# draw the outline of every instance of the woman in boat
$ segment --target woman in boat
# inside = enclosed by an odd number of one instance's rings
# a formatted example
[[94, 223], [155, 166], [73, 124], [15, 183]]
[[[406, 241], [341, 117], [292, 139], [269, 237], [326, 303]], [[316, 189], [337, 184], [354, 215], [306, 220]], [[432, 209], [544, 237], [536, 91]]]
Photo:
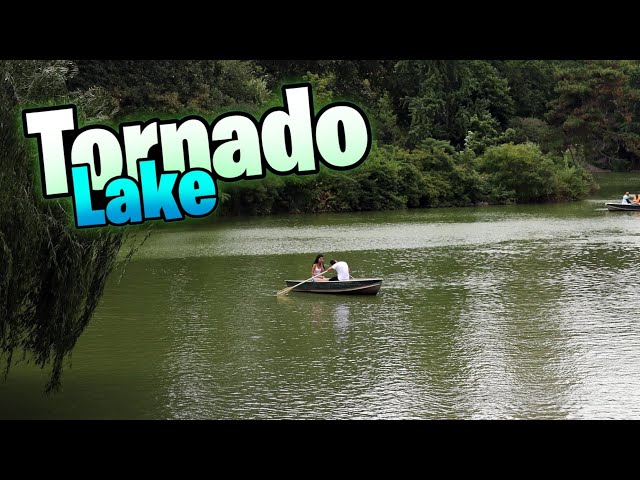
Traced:
[[312, 268], [312, 276], [315, 277], [313, 281], [328, 281], [328, 279], [324, 277], [320, 276], [315, 276], [325, 271], [323, 254], [319, 254], [314, 261]]
[[635, 194], [633, 201], [633, 204], [639, 205], [640, 203], [640, 194]]

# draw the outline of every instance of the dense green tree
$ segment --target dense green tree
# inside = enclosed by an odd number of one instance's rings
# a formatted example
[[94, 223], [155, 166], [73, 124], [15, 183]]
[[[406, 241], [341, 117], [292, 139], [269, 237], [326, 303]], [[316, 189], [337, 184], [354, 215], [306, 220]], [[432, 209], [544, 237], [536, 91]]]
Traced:
[[553, 192], [553, 187], [548, 180], [553, 177], [554, 165], [550, 158], [545, 156], [535, 144], [520, 144], [518, 145], [502, 145], [488, 149], [478, 162], [478, 170], [488, 176], [491, 187], [496, 191], [501, 190], [507, 195], [521, 202], [534, 201], [540, 201], [549, 197]]
[[18, 128], [19, 102], [28, 103], [54, 98], [65, 98], [65, 79], [74, 68], [67, 62], [14, 62], [0, 61], [0, 356], [6, 376], [15, 360], [33, 361], [39, 367], [52, 366], [47, 391], [59, 389], [64, 359], [70, 354], [79, 336], [87, 325], [99, 301], [108, 275], [112, 269], [125, 236], [122, 231], [106, 230], [79, 232], [72, 226], [70, 202], [63, 200], [42, 201], [38, 186], [33, 151], [28, 150]]
[[467, 134], [472, 116], [488, 112], [501, 126], [505, 126], [513, 108], [513, 103], [509, 93], [507, 81], [500, 76], [496, 68], [488, 61], [400, 61], [396, 66], [397, 79], [394, 93], [400, 97], [401, 103], [410, 117], [409, 132], [410, 145], [415, 145], [425, 138], [433, 138], [451, 141], [453, 145], [461, 147]]
[[311, 73], [322, 77], [327, 76], [333, 77], [335, 94], [339, 98], [359, 101], [366, 107], [372, 107], [384, 93], [391, 82], [395, 62], [388, 60], [305, 60], [292, 62], [288, 61], [262, 60], [255, 62], [262, 67], [268, 76], [268, 86], [273, 90], [277, 89], [284, 81], [296, 81]]
[[492, 62], [500, 74], [508, 82], [510, 95], [514, 103], [513, 115], [520, 117], [529, 117], [542, 118], [547, 111], [547, 105], [554, 98], [556, 82], [555, 75], [557, 70], [570, 62], [563, 62], [544, 60], [508, 60]]
[[640, 153], [640, 127], [637, 104], [640, 97], [640, 91], [631, 79], [638, 78], [639, 62], [603, 61], [572, 62], [567, 68], [557, 70], [556, 98], [551, 102], [547, 118], [552, 125], [560, 127], [564, 134], [564, 146], [574, 152], [578, 147], [582, 147], [587, 161], [609, 168], [621, 169], [636, 162]]
[[214, 61], [198, 60], [194, 61], [182, 60], [77, 60], [78, 74], [69, 80], [69, 88], [85, 90], [94, 87], [102, 87], [108, 90], [119, 102], [122, 113], [149, 111], [165, 114], [188, 110], [192, 112], [215, 112], [223, 108], [231, 106], [248, 108], [266, 103], [270, 96], [261, 68], [251, 61], [224, 60]]
[[464, 140], [464, 147], [471, 150], [477, 155], [482, 154], [488, 147], [497, 145], [501, 143], [508, 143], [514, 139], [516, 132], [510, 128], [502, 132], [498, 123], [489, 112], [486, 111], [479, 114], [474, 114], [469, 121], [469, 129], [467, 135]]
[[536, 202], [579, 198], [588, 192], [590, 185], [590, 175], [582, 168], [570, 165], [567, 158], [559, 158], [544, 154], [536, 144], [528, 143], [524, 144], [505, 144], [489, 148], [477, 161], [477, 170], [485, 175], [487, 195], [495, 200], [525, 202]]
[[517, 143], [525, 143], [529, 142], [538, 144], [544, 153], [553, 152], [557, 154], [561, 154], [564, 146], [564, 136], [561, 128], [552, 126], [542, 119], [531, 117], [513, 117], [509, 123], [510, 128], [514, 131], [514, 141]]

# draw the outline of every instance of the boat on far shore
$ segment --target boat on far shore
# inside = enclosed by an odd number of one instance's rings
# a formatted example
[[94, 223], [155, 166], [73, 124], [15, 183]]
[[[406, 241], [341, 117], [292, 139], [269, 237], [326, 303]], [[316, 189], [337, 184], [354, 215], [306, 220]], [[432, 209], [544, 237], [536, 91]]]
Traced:
[[332, 294], [365, 295], [376, 295], [380, 289], [382, 282], [382, 278], [362, 278], [358, 279], [354, 278], [349, 280], [341, 281], [314, 281], [294, 280], [285, 280], [288, 287], [297, 286], [291, 291], [298, 292]]
[[606, 203], [606, 205], [609, 211], [640, 211], [640, 204], [633, 204], [613, 203]]

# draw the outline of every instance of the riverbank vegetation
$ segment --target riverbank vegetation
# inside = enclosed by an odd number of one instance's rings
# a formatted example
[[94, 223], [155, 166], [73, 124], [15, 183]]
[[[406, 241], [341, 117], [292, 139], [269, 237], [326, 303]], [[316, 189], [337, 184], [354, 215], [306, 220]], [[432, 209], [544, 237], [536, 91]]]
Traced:
[[316, 109], [333, 100], [351, 100], [364, 108], [372, 122], [375, 140], [370, 158], [354, 172], [324, 172], [311, 178], [269, 178], [259, 181], [222, 184], [223, 202], [217, 214], [230, 215], [367, 210], [493, 203], [564, 201], [581, 198], [596, 185], [585, 167], [591, 166], [620, 171], [640, 168], [640, 126], [636, 104], [639, 97], [640, 61], [373, 61], [260, 61], [136, 61], [77, 61], [78, 73], [68, 83], [72, 89], [98, 89], [118, 111], [117, 115], [150, 117], [159, 113], [198, 113], [208, 118], [230, 109], [240, 109], [257, 114], [279, 102], [279, 86], [292, 81], [309, 81], [314, 87]]

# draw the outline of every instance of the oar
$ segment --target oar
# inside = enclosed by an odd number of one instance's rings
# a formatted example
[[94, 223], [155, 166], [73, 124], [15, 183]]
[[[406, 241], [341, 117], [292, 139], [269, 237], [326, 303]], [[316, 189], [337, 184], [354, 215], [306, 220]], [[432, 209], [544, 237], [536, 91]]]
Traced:
[[287, 293], [292, 290], [298, 286], [311, 280], [327, 272], [327, 270], [325, 270], [325, 271], [311, 277], [310, 278], [291, 287], [286, 288], [277, 292], [276, 296], [282, 295]]

